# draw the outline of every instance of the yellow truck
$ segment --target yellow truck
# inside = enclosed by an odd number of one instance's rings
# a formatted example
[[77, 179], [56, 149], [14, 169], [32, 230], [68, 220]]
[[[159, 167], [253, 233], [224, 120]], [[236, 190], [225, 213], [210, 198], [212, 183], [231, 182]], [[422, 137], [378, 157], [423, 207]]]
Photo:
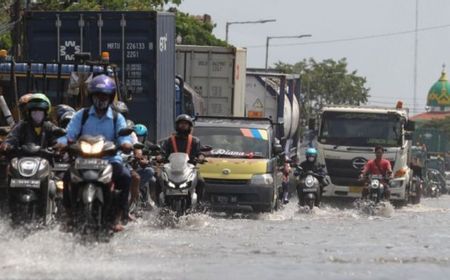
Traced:
[[279, 156], [283, 149], [275, 137], [274, 126], [270, 119], [262, 119], [227, 117], [197, 117], [195, 122], [194, 135], [200, 139], [201, 144], [213, 147], [207, 156], [208, 162], [200, 166], [200, 173], [205, 181], [205, 198], [213, 207], [238, 209], [251, 207], [255, 211], [271, 211], [278, 207], [279, 197], [281, 190], [281, 174], [279, 170]]

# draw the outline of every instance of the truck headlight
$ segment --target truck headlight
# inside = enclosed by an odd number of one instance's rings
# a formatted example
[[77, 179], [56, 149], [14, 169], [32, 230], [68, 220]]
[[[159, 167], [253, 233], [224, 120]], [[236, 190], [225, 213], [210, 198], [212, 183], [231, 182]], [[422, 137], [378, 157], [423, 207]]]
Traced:
[[251, 184], [254, 185], [269, 185], [273, 184], [274, 180], [272, 174], [260, 174], [252, 176], [251, 180]]

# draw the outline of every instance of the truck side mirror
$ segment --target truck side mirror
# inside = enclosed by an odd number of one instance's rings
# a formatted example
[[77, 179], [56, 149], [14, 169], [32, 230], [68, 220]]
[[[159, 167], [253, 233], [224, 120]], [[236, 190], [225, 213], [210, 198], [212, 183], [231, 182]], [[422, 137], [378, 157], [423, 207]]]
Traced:
[[283, 149], [281, 145], [277, 143], [273, 145], [273, 153], [276, 155], [278, 155], [282, 153], [283, 151]]
[[415, 131], [415, 121], [413, 121], [409, 120], [409, 122], [408, 120], [405, 126], [405, 130], [408, 131]]
[[309, 119], [308, 122], [308, 129], [313, 130], [315, 130], [316, 126], [316, 120], [314, 119]]
[[413, 140], [413, 134], [411, 132], [407, 131], [406, 133], [405, 131], [405, 140]]

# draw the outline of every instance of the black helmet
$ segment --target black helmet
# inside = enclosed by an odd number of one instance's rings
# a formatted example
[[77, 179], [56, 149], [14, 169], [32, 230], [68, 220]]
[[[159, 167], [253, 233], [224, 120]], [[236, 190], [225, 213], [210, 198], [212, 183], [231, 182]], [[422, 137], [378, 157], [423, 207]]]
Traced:
[[56, 107], [56, 113], [58, 120], [62, 118], [62, 116], [68, 112], [76, 112], [74, 108], [68, 105], [64, 104], [58, 104]]
[[[190, 134], [192, 132], [193, 122], [192, 118], [188, 115], [186, 114], [182, 114], [178, 116], [175, 121], [175, 129], [179, 134], [184, 135]], [[189, 129], [185, 131], [184, 130], [182, 131], [179, 129], [178, 124], [183, 121], [189, 123]]]
[[176, 118], [175, 125], [176, 125], [181, 121], [185, 121], [189, 123], [191, 127], [195, 126], [193, 124], [193, 120], [189, 115], [185, 114], [182, 114], [180, 115]]
[[129, 112], [128, 106], [122, 101], [118, 101], [113, 105], [113, 109], [117, 112], [121, 113], [122, 115], [127, 116], [127, 115]]

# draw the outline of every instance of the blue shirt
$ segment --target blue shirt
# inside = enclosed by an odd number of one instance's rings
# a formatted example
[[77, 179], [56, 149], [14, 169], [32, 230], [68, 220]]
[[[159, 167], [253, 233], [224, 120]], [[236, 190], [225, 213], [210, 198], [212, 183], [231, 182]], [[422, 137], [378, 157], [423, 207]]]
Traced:
[[[74, 116], [68, 125], [66, 136], [58, 139], [59, 143], [67, 144], [68, 140], [71, 142], [76, 142], [79, 136], [86, 135], [96, 136], [101, 135], [108, 141], [112, 142], [119, 146], [124, 143], [131, 143], [131, 136], [118, 137], [118, 132], [122, 129], [127, 127], [126, 121], [122, 114], [117, 113], [117, 118], [116, 129], [113, 124], [114, 117], [113, 110], [109, 106], [105, 115], [99, 118], [95, 111], [95, 109], [92, 105], [89, 110], [88, 118], [83, 126], [81, 125], [84, 109], [79, 110]], [[120, 155], [116, 154], [115, 156], [104, 158], [111, 162], [122, 163], [122, 159]], [[113, 134], [115, 130], [116, 135]]]

